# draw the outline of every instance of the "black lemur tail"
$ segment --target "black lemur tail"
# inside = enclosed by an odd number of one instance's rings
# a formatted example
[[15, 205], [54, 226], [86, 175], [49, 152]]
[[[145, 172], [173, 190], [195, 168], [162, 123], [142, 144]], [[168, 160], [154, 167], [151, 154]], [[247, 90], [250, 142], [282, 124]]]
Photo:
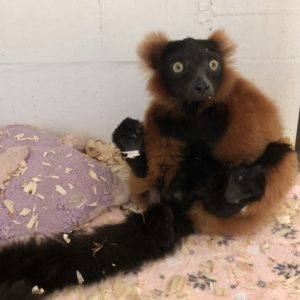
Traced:
[[[173, 251], [183, 237], [192, 232], [192, 227], [184, 215], [174, 215], [171, 209], [164, 205], [156, 205], [143, 214], [130, 214], [124, 223], [103, 226], [96, 228], [94, 232], [85, 234], [76, 232], [69, 234], [68, 238], [63, 238], [62, 234], [53, 238], [48, 237], [38, 241], [33, 238], [26, 242], [16, 242], [3, 248], [0, 252], [0, 287], [7, 295], [6, 299], [41, 299], [34, 295], [30, 297], [29, 293], [34, 286], [44, 289], [46, 294], [69, 285], [91, 283], [113, 275], [119, 272], [131, 270], [141, 265], [145, 262], [162, 257]], [[13, 283], [13, 285], [22, 287], [20, 293], [23, 293], [22, 297], [14, 297], [15, 290], [5, 282]], [[0, 290], [1, 300], [3, 298]]]
[[38, 294], [33, 294], [32, 291], [32, 287], [27, 283], [23, 280], [19, 280], [21, 281], [12, 282], [14, 283], [10, 284], [7, 282], [1, 284], [0, 287], [0, 295], [1, 299], [6, 300], [38, 300], [42, 299], [43, 296]]

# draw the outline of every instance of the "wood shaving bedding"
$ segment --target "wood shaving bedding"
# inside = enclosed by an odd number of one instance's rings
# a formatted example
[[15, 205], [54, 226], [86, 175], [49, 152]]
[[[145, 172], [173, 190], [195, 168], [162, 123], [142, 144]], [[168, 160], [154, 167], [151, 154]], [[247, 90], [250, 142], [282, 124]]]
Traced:
[[102, 140], [88, 140], [87, 145], [85, 149], [85, 153], [90, 157], [96, 159], [101, 162], [105, 164], [115, 173], [124, 180], [128, 179], [128, 174], [129, 170], [121, 155], [120, 151], [116, 148], [114, 144], [106, 142]]

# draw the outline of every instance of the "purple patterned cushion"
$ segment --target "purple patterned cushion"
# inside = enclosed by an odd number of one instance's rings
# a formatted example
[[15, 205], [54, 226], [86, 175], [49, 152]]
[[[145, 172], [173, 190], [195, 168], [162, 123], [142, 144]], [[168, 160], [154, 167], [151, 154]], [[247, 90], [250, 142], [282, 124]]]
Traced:
[[[71, 147], [60, 143], [59, 139], [28, 126], [20, 125], [13, 125], [1, 129], [0, 146], [0, 159], [4, 164], [2, 176], [6, 176], [5, 170], [9, 170], [10, 176], [2, 185], [0, 197], [0, 243], [8, 239], [27, 235], [37, 232], [48, 234], [59, 232], [66, 232], [70, 231], [80, 224], [86, 222], [105, 208], [113, 205], [112, 194], [115, 178], [109, 169], [104, 165], [90, 158]], [[18, 167], [14, 174], [10, 172]], [[21, 159], [25, 158], [26, 163]]]

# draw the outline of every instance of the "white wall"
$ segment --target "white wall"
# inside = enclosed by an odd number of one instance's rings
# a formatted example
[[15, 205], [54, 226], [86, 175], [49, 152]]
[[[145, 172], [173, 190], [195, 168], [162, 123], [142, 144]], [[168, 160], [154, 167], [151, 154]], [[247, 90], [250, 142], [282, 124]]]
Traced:
[[286, 127], [286, 133], [293, 138], [295, 137], [300, 98], [300, 1], [292, 0], [198, 0], [0, 0], [0, 107], [1, 111], [0, 126], [10, 123], [29, 123], [57, 132], [80, 132], [94, 136], [109, 138], [112, 131], [119, 121], [126, 116], [141, 118], [148, 103], [148, 96], [144, 91], [144, 75], [137, 62], [135, 53], [136, 45], [148, 31], [163, 30], [173, 38], [182, 38], [188, 36], [205, 38], [210, 31], [223, 26], [239, 44], [237, 59], [238, 68], [273, 97], [280, 107]]

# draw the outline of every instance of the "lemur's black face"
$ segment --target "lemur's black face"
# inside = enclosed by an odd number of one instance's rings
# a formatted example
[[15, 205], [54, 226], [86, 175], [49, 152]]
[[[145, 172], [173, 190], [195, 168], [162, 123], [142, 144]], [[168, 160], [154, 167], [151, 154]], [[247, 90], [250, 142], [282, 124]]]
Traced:
[[215, 43], [209, 40], [197, 40], [190, 38], [188, 38], [183, 40], [170, 42], [167, 44], [162, 54], [159, 70], [162, 81], [169, 93], [183, 102], [191, 103], [196, 101], [199, 102], [203, 100], [208, 99], [214, 95], [216, 89], [221, 82], [223, 65], [222, 56]]

